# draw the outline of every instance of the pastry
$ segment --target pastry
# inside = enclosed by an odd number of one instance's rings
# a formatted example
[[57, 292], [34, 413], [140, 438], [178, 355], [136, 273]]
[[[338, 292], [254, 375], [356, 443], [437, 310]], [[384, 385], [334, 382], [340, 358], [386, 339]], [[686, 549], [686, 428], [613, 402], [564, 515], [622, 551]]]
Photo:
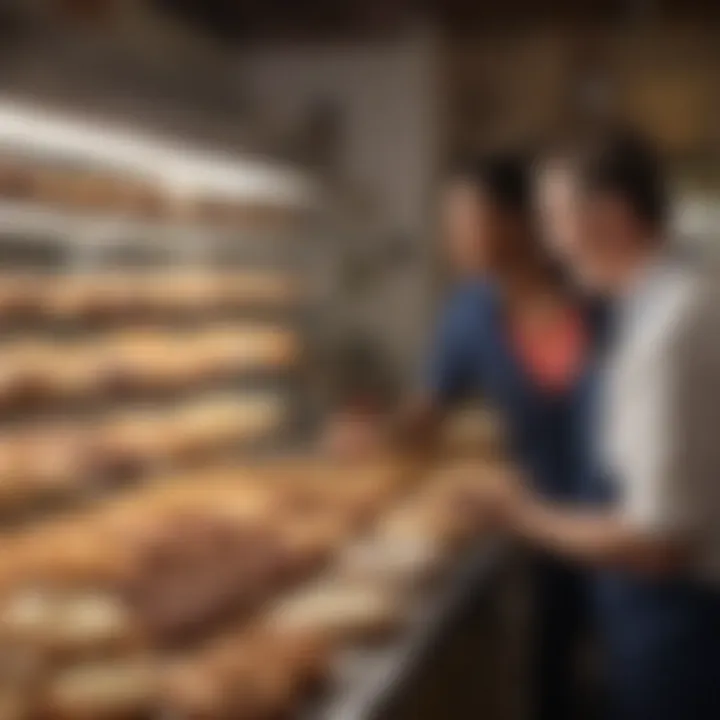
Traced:
[[156, 700], [159, 684], [158, 668], [152, 663], [141, 659], [134, 661], [122, 661], [103, 663], [90, 663], [73, 667], [58, 674], [49, 684], [43, 696], [42, 704], [49, 716], [57, 720], [93, 720], [131, 717], [139, 712], [151, 709]]
[[406, 537], [385, 537], [378, 535], [350, 544], [344, 550], [338, 560], [337, 572], [342, 577], [357, 582], [380, 582], [399, 587], [415, 586], [429, 579], [442, 563], [443, 553], [436, 540], [428, 536]]
[[301, 589], [288, 599], [281, 601], [272, 611], [268, 621], [271, 628], [278, 632], [310, 632], [338, 641], [370, 639], [386, 634], [397, 627], [402, 618], [400, 605], [391, 593], [366, 583], [343, 583], [336, 580], [324, 581]]
[[127, 650], [139, 641], [139, 634], [125, 606], [113, 595], [93, 591], [75, 592], [48, 589], [20, 590], [6, 599], [0, 609], [0, 620], [3, 638], [45, 651], [66, 656], [122, 649]]

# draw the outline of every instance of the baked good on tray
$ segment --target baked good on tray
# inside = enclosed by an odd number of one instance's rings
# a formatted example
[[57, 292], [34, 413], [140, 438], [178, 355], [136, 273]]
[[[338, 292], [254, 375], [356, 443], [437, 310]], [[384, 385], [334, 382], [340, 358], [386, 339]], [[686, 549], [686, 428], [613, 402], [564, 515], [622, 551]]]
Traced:
[[318, 634], [297, 632], [277, 633], [265, 627], [241, 630], [212, 643], [198, 652], [190, 653], [168, 666], [164, 673], [161, 688], [161, 708], [171, 714], [194, 720], [209, 718], [216, 720], [260, 720], [271, 717], [283, 717], [299, 707], [305, 697], [328, 676], [331, 659], [332, 647]]
[[270, 627], [278, 633], [291, 632], [313, 633], [328, 639], [335, 643], [354, 641], [371, 640], [385, 635], [398, 627], [404, 615], [402, 603], [392, 589], [383, 585], [366, 582], [355, 582], [339, 577], [328, 576], [319, 581], [302, 587], [272, 608], [267, 621]]
[[0, 642], [9, 642], [17, 646], [32, 647], [38, 651], [61, 657], [93, 656], [102, 653], [119, 653], [126, 652], [141, 644], [140, 630], [131, 616], [129, 610], [118, 597], [108, 592], [94, 591], [66, 591], [48, 588], [26, 588], [9, 595], [0, 602]]
[[157, 663], [141, 657], [136, 659], [127, 659], [103, 662], [89, 662], [71, 667], [53, 676], [44, 688], [40, 698], [40, 717], [50, 720], [121, 720], [134, 717], [139, 713], [152, 708], [158, 695], [159, 679], [159, 669]]

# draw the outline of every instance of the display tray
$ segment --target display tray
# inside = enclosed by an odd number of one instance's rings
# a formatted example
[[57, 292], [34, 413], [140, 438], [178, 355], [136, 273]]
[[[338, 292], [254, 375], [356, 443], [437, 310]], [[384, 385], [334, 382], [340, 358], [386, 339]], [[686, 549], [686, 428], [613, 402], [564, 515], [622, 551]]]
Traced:
[[[475, 664], [468, 651], [476, 653], [479, 667], [483, 655], [494, 654], [494, 640], [488, 645], [488, 629], [502, 632], [502, 624], [497, 621], [508, 549], [498, 541], [480, 542], [461, 557], [425, 592], [418, 594], [409, 610], [405, 630], [391, 642], [379, 646], [349, 649], [338, 658], [329, 692], [301, 714], [302, 720], [417, 720], [426, 717], [463, 717], [459, 714], [438, 715], [432, 708], [448, 703], [475, 709], [479, 705], [496, 708], [493, 717], [497, 717], [497, 701], [487, 693], [487, 685], [502, 688], [502, 680], [486, 675], [483, 683], [457, 688], [443, 681], [442, 675], [450, 673], [462, 684], [461, 678], [450, 668], [458, 663], [468, 666]], [[501, 663], [496, 663], [492, 663], [498, 672], [506, 672]], [[464, 647], [460, 647], [457, 641], [462, 638]]]
[[[505, 550], [489, 533], [476, 504], [483, 483], [492, 481], [495, 465], [486, 463], [417, 467], [416, 458], [388, 457], [350, 466], [321, 459], [295, 457], [169, 476], [82, 513], [17, 536], [2, 576], [6, 593], [5, 638], [30, 652], [52, 651], [52, 671], [33, 679], [40, 699], [21, 699], [38, 720], [156, 717], [171, 711], [181, 720], [275, 716], [305, 720], [430, 720], [465, 717], [465, 709], [483, 707], [503, 685], [496, 671], [502, 669], [498, 593]], [[75, 621], [98, 607], [111, 621], [89, 635]], [[453, 702], [464, 712], [447, 714]], [[496, 714], [482, 714], [485, 720], [500, 720]], [[11, 677], [13, 692], [22, 690]]]

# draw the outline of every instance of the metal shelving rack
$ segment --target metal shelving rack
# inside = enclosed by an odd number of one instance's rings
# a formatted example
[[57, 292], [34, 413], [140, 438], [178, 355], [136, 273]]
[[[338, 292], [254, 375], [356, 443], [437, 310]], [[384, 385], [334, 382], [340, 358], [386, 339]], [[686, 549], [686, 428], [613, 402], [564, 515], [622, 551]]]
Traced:
[[[194, 218], [183, 219], [182, 213], [151, 220], [111, 211], [85, 211], [44, 204], [33, 198], [0, 198], [0, 266], [5, 273], [26, 272], [57, 276], [90, 275], [107, 270], [170, 272], [191, 269], [214, 271], [255, 269], [274, 270], [303, 280], [318, 226], [312, 183], [301, 172], [265, 165], [257, 160], [228, 159], [189, 150], [176, 166], [171, 155], [183, 147], [161, 146], [162, 157], [167, 160], [167, 172], [157, 173], [153, 179], [173, 203], [189, 202], [196, 196], [213, 199], [215, 189], [221, 201], [251, 209], [255, 206], [276, 207], [283, 216], [273, 223], [232, 223]], [[50, 128], [52, 140], [37, 142], [30, 131], [4, 115], [0, 105], [0, 159], [8, 148], [11, 157], [66, 166], [70, 157], [69, 168], [112, 174], [115, 170], [103, 152], [85, 152], [82, 140], [63, 117], [57, 126], [30, 115], [30, 129], [37, 118], [39, 132]], [[245, 454], [280, 452], [295, 443], [305, 418], [300, 389], [303, 361], [286, 373], [244, 373], [229, 380], [222, 390], [239, 395], [264, 388], [288, 398], [290, 421], [276, 436], [239, 449]], [[305, 299], [297, 306], [267, 309], [250, 307], [245, 315], [232, 320], [272, 321], [284, 326], [289, 324], [301, 338], [305, 316]], [[0, 412], [0, 429], [36, 421], [33, 414], [14, 413], [4, 418]], [[0, 345], [23, 336], [23, 327], [17, 328], [0, 338]], [[146, 182], [152, 168], [143, 167], [139, 158], [138, 176]], [[51, 326], [31, 331], [52, 335], [58, 331]], [[68, 130], [69, 143], [61, 131], [56, 149], [54, 130]], [[133, 179], [133, 173], [124, 166], [118, 177]], [[151, 147], [148, 141], [138, 140], [138, 148]], [[92, 142], [94, 130], [82, 127]], [[122, 136], [122, 143], [133, 143], [132, 137]], [[105, 405], [100, 412], [109, 413], [115, 409]], [[259, 181], [253, 184], [252, 172], [258, 172]], [[182, 168], [184, 178], [174, 176]]]

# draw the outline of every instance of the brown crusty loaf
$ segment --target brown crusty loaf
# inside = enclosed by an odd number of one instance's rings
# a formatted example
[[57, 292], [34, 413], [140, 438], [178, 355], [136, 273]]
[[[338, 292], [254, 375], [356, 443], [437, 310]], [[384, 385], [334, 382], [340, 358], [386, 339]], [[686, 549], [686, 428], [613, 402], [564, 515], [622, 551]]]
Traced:
[[159, 273], [148, 272], [138, 273], [116, 271], [77, 275], [7, 274], [0, 276], [0, 320], [45, 319], [59, 321], [120, 321], [195, 314], [199, 312], [218, 313], [251, 307], [287, 307], [301, 299], [298, 283], [287, 274], [261, 270], [233, 271], [207, 271], [196, 270]]
[[177, 332], [153, 330], [119, 332], [88, 341], [60, 341], [33, 339], [9, 342], [3, 346], [3, 364], [0, 370], [0, 406], [15, 406], [19, 403], [65, 400], [69, 398], [86, 397], [121, 390], [153, 390], [191, 386], [199, 381], [219, 379], [252, 370], [288, 368], [298, 359], [299, 343], [295, 332], [286, 328], [256, 324], [222, 325], [198, 332]]
[[199, 459], [210, 460], [247, 442], [276, 431], [284, 421], [285, 405], [276, 394], [262, 393], [236, 397], [218, 393], [176, 405], [134, 410], [91, 421], [47, 422], [38, 426], [27, 426], [0, 434], [0, 511], [4, 512], [33, 506], [51, 499], [76, 496], [83, 491], [119, 478], [137, 477], [143, 471], [159, 467], [179, 467]]
[[266, 627], [258, 627], [239, 631], [211, 644], [199, 652], [193, 653], [167, 668], [162, 685], [162, 708], [189, 718], [212, 718], [216, 720], [258, 720], [262, 718], [283, 716], [298, 706], [304, 696], [327, 677], [333, 647], [322, 637], [314, 633], [294, 632], [278, 633]]

